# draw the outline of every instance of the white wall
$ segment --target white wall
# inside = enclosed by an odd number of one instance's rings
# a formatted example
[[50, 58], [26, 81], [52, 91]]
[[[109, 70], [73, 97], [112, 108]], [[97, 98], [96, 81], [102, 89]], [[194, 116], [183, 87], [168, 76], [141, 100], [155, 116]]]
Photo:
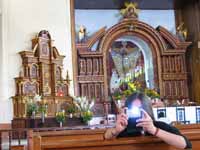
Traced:
[[[55, 41], [55, 45], [58, 49], [60, 53], [66, 56], [64, 63], [64, 77], [66, 73], [66, 69], [68, 69], [72, 79], [72, 69], [71, 46], [70, 19], [70, 8], [69, 0], [3, 0], [2, 10], [3, 30], [3, 48], [0, 53], [0, 117], [0, 123], [9, 123], [12, 118], [12, 105], [10, 97], [15, 95], [15, 88], [14, 77], [17, 77], [19, 75], [19, 71], [21, 64], [21, 59], [18, 54], [19, 51], [26, 50], [30, 50], [31, 46], [31, 42], [30, 41], [40, 30], [45, 29], [49, 31], [52, 37]], [[73, 95], [73, 88], [71, 85], [70, 91]]]
[[[105, 26], [108, 28], [109, 28], [119, 22], [121, 16], [119, 12], [119, 10], [98, 10], [92, 9], [94, 10], [82, 9], [76, 9], [75, 12], [76, 30], [79, 30], [80, 25], [84, 25], [87, 29], [88, 34], [92, 34], [97, 31], [101, 28]], [[174, 10], [140, 10], [139, 14], [138, 15], [138, 19], [150, 25], [155, 28], [159, 26], [160, 25], [172, 32], [175, 32], [175, 17]], [[91, 19], [86, 19], [89, 18]]]

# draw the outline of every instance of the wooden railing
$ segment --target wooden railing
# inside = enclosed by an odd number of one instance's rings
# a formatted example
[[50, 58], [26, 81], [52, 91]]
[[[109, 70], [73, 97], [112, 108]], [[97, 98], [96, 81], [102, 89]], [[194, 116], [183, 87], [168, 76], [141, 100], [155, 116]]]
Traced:
[[13, 129], [15, 130], [10, 129], [8, 130], [0, 130], [0, 150], [8, 149], [11, 150], [23, 150], [28, 149], [29, 141], [30, 138], [29, 137], [33, 135], [33, 131], [32, 130], [24, 129]]
[[[49, 128], [46, 132], [44, 129], [41, 133], [41, 131], [34, 131], [33, 134], [33, 145], [32, 150], [60, 150], [58, 149], [67, 150], [121, 150], [145, 150], [149, 149], [160, 150], [176, 150], [178, 149], [171, 146], [170, 146], [159, 139], [155, 137], [151, 136], [146, 137], [146, 136], [126, 138], [120, 138], [112, 140], [104, 140], [103, 136], [105, 131], [105, 129], [88, 130], [63, 130], [57, 131], [55, 130], [50, 132]], [[200, 125], [180, 125], [178, 126], [177, 126], [183, 134], [189, 138], [193, 145], [193, 150], [199, 150], [200, 148]]]
[[[8, 130], [0, 131], [1, 135], [5, 134], [9, 137], [8, 141], [10, 149], [15, 150], [60, 150], [101, 150], [147, 150], [151, 149], [158, 150], [176, 150], [178, 149], [168, 145], [156, 137], [150, 136], [131, 137], [127, 138], [120, 138], [112, 140], [104, 140], [103, 136], [106, 129], [98, 129], [90, 130], [92, 129], [73, 130], [69, 130], [69, 128], [45, 128], [46, 129], [23, 130], [25, 129], [19, 130]], [[200, 125], [181, 125], [177, 126], [184, 135], [188, 137], [188, 139], [192, 142], [193, 146], [193, 150], [200, 150]], [[27, 144], [23, 145], [20, 140], [26, 140]], [[12, 145], [12, 140], [17, 141], [17, 145]]]

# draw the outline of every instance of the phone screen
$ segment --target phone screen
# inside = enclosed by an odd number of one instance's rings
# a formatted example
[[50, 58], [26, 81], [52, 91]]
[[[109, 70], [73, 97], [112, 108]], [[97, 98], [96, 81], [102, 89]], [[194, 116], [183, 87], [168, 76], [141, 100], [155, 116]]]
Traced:
[[129, 129], [134, 130], [140, 131], [143, 129], [140, 127], [136, 127], [137, 122], [136, 122], [137, 120], [142, 118], [142, 113], [141, 108], [137, 107], [135, 107], [133, 106], [132, 108], [128, 109], [126, 109], [126, 113], [128, 117], [128, 124], [127, 129], [131, 130]]

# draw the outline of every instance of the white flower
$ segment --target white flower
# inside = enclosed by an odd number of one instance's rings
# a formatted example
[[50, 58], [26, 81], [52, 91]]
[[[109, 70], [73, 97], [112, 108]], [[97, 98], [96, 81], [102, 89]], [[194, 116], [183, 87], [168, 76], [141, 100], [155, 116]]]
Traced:
[[91, 109], [94, 105], [94, 100], [91, 101], [91, 102], [85, 97], [74, 97], [74, 102], [75, 104], [81, 113], [82, 112], [91, 111]]
[[92, 101], [89, 107], [90, 110], [94, 105], [94, 101]]
[[41, 100], [41, 96], [37, 94], [36, 94], [33, 99], [35, 102], [40, 102]]

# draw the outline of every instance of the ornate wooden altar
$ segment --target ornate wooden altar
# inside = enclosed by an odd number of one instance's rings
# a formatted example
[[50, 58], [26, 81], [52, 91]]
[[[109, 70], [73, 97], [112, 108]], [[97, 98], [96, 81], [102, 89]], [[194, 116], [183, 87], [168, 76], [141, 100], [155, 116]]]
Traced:
[[[110, 75], [111, 74], [109, 57], [112, 45], [118, 39], [125, 36], [134, 37], [135, 39], [143, 41], [149, 47], [149, 51], [152, 55], [153, 72], [154, 76], [152, 80], [153, 80], [154, 84], [154, 88], [158, 90], [160, 94], [163, 99], [173, 100], [187, 98], [189, 97], [188, 92], [186, 60], [185, 55], [187, 47], [192, 43], [179, 40], [177, 37], [168, 31], [163, 27], [159, 26], [159, 27], [155, 29], [149, 25], [139, 20], [138, 20], [137, 16], [133, 10], [134, 13], [128, 12], [121, 21], [110, 28], [106, 30], [106, 27], [101, 29], [85, 40], [76, 43], [76, 50], [75, 54], [77, 59], [76, 59], [78, 66], [74, 66], [75, 70], [74, 73], [75, 79], [76, 94], [82, 96], [86, 96], [89, 98], [95, 97], [97, 101], [98, 105], [98, 110], [100, 114], [103, 109], [103, 104], [108, 104], [106, 106], [110, 106], [110, 90], [109, 83], [111, 78]], [[108, 111], [108, 107], [104, 107], [106, 108], [104, 110]]]
[[68, 92], [69, 85], [69, 81], [68, 72], [66, 79], [62, 79], [62, 74], [63, 60], [65, 56], [59, 54], [58, 50], [52, 44], [52, 40], [50, 35], [48, 31], [42, 30], [37, 36], [37, 37], [32, 40], [32, 51], [23, 51], [19, 53], [22, 59], [22, 68], [20, 72], [20, 77], [15, 78], [16, 88], [16, 94], [13, 98], [14, 118], [26, 118], [26, 105], [29, 100], [29, 98], [33, 97], [37, 94], [41, 95], [43, 100], [47, 100], [46, 101], [48, 105], [48, 109], [47, 116], [51, 117], [55, 116], [56, 111], [61, 107], [65, 107], [63, 106], [69, 104], [73, 101], [72, 100]]

